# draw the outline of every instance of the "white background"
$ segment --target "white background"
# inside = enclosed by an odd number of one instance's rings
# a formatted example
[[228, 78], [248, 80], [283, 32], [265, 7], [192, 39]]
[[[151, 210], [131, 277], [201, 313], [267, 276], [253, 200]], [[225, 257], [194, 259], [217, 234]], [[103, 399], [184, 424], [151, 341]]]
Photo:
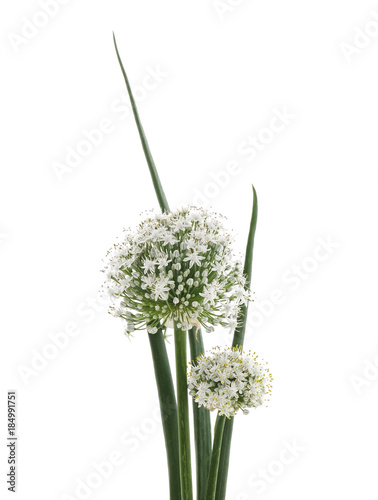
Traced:
[[[164, 443], [157, 417], [157, 397], [147, 336], [141, 333], [130, 343], [122, 333], [122, 324], [108, 315], [96, 295], [102, 281], [102, 258], [124, 226], [133, 226], [144, 209], [158, 207], [128, 103], [112, 43], [112, 29], [117, 33], [119, 49], [138, 97], [141, 116], [171, 207], [192, 203], [207, 204], [226, 215], [238, 235], [238, 252], [244, 250], [251, 208], [251, 182], [259, 195], [259, 217], [255, 243], [253, 282], [256, 300], [250, 312], [247, 345], [268, 361], [276, 382], [270, 406], [236, 418], [227, 500], [372, 498], [376, 489], [377, 422], [378, 360], [377, 321], [377, 221], [378, 3], [361, 0], [282, 1], [240, 0], [178, 2], [173, 0], [104, 1], [74, 0], [50, 6], [50, 15], [41, 15], [43, 1], [7, 1], [1, 3], [2, 117], [0, 237], [1, 307], [1, 496], [6, 492], [6, 392], [18, 390], [18, 498], [24, 500], [129, 499], [168, 499]], [[104, 119], [109, 129], [87, 155], [75, 159], [78, 166], [61, 171], [56, 164], [66, 164], [67, 147], [85, 151], [84, 132], [99, 128]], [[121, 463], [95, 488], [95, 465], [106, 461], [115, 450]], [[228, 343], [231, 338], [222, 331], [205, 335], [206, 346]], [[291, 116], [279, 131], [267, 131], [277, 111]], [[52, 336], [66, 342], [65, 348], [51, 348]], [[77, 485], [90, 481], [92, 488], [80, 496]], [[74, 324], [76, 336], [57, 335]], [[321, 251], [318, 243], [329, 240], [333, 248]], [[245, 141], [257, 139], [255, 154]], [[223, 173], [232, 161], [233, 175]], [[281, 303], [271, 302], [272, 293]]]

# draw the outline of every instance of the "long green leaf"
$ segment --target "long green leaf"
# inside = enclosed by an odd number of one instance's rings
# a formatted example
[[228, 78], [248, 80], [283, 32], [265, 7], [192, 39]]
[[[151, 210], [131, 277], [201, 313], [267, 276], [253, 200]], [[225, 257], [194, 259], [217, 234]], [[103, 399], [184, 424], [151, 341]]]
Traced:
[[[224, 427], [217, 485], [215, 500], [225, 500], [226, 496], [227, 480], [228, 473], [234, 418], [226, 420]], [[244, 272], [247, 277], [247, 282], [246, 286], [250, 288], [252, 276], [252, 268], [254, 241], [257, 221], [258, 209], [258, 204], [257, 195], [254, 186], [252, 186], [253, 194], [253, 206], [249, 232], [247, 243], [244, 267]], [[248, 306], [244, 306], [238, 319], [239, 326], [235, 329], [232, 346], [243, 346], [247, 319]]]
[[[252, 184], [253, 196], [253, 205], [248, 238], [247, 242], [244, 266], [244, 274], [247, 278], [246, 286], [249, 290], [250, 288], [252, 277], [252, 266], [253, 256], [254, 240], [257, 222], [258, 212], [258, 204], [257, 195], [254, 187]], [[244, 342], [248, 309], [248, 304], [242, 307], [238, 322], [239, 326], [235, 329], [232, 346], [236, 347], [237, 345], [242, 346]]]
[[162, 212], [169, 211], [169, 206], [163, 189], [160, 180], [145, 134], [140, 120], [139, 115], [126, 72], [123, 65], [118, 49], [114, 32], [113, 34], [114, 44], [117, 56], [123, 75], [130, 100], [135, 120], [138, 130], [143, 149], [147, 162], [154, 187]]
[[164, 336], [161, 329], [155, 334], [148, 334], [152, 355], [157, 386], [161, 413], [162, 422], [166, 448], [170, 489], [170, 500], [176, 500], [181, 498], [181, 489], [179, 463], [178, 429], [177, 408], [173, 382], [166, 347]]
[[[197, 497], [197, 500], [205, 500], [207, 481], [209, 473], [212, 449], [211, 434], [211, 425], [210, 412], [203, 407], [199, 407], [193, 398], [193, 411], [194, 431], [196, 458]], [[196, 326], [189, 331], [189, 339], [192, 363], [195, 363], [196, 358], [204, 352], [204, 346], [201, 329], [197, 330], [197, 340], [196, 337]]]
[[[164, 434], [167, 457], [171, 500], [181, 500], [181, 488], [179, 464], [178, 427], [177, 407], [171, 371], [164, 338], [162, 331], [160, 330], [155, 334], [148, 334], [154, 366], [156, 382], [158, 391], [163, 430]], [[113, 38], [118, 61], [120, 65], [132, 107], [133, 112], [143, 149], [147, 162], [154, 187], [162, 212], [169, 211], [169, 206], [157, 172], [139, 116], [134, 97], [121, 59], [119, 54], [114, 32]]]

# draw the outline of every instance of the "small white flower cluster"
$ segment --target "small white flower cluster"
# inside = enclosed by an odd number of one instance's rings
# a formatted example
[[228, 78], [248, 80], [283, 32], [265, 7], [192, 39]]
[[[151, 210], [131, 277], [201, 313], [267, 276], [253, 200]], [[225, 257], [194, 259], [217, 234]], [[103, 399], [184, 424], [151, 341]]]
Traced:
[[190, 369], [188, 376], [189, 393], [199, 405], [209, 410], [218, 410], [221, 415], [225, 415], [229, 418], [234, 416], [240, 408], [244, 414], [248, 413], [247, 408], [257, 407], [263, 404], [265, 398], [271, 391], [273, 378], [267, 367], [259, 363], [256, 353], [244, 353], [239, 347], [229, 348], [215, 347], [207, 356], [205, 353], [199, 356], [196, 361], [189, 365]]
[[221, 215], [202, 208], [190, 207], [159, 215], [148, 211], [148, 217], [141, 223], [135, 232], [127, 231], [123, 240], [115, 245], [108, 253], [108, 262], [104, 270], [106, 277], [105, 289], [114, 300], [110, 313], [125, 320], [127, 334], [146, 328], [149, 333], [156, 333], [159, 326], [170, 326], [174, 320], [182, 330], [201, 325], [208, 331], [219, 325], [235, 329], [241, 305], [252, 299], [250, 293], [245, 288], [246, 279], [243, 273], [241, 261], [235, 259], [232, 250], [232, 236], [225, 230]]

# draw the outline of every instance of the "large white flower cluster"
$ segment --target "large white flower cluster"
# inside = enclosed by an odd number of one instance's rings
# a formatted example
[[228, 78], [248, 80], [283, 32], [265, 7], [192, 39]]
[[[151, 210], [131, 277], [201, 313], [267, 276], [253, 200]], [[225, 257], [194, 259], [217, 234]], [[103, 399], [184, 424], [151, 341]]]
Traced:
[[247, 415], [247, 408], [257, 407], [262, 405], [267, 395], [270, 394], [273, 380], [268, 368], [259, 362], [256, 353], [245, 353], [238, 348], [225, 348], [215, 347], [207, 356], [205, 353], [199, 356], [196, 361], [191, 364], [188, 379], [189, 393], [199, 405], [209, 410], [218, 410], [221, 415], [225, 415], [229, 418], [235, 415], [240, 408]]
[[148, 333], [156, 333], [159, 326], [171, 326], [174, 320], [182, 330], [201, 325], [207, 330], [212, 330], [214, 326], [220, 325], [234, 329], [237, 324], [237, 319], [241, 305], [250, 300], [250, 292], [245, 289], [246, 278], [243, 274], [241, 262], [234, 258], [232, 247], [233, 240], [230, 233], [224, 228], [223, 216], [202, 208], [188, 207], [171, 213], [157, 214], [148, 211], [148, 216], [139, 226], [135, 232], [127, 230], [123, 240], [116, 244], [108, 253], [108, 261], [104, 271], [107, 277], [105, 287], [115, 302], [110, 311], [113, 315], [125, 319], [126, 333], [147, 328]]

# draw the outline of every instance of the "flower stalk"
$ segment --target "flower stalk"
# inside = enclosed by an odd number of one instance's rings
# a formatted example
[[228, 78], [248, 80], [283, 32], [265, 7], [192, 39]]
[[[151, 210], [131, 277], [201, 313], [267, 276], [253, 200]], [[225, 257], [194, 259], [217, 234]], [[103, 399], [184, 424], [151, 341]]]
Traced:
[[176, 364], [177, 401], [178, 415], [178, 433], [179, 455], [181, 490], [181, 500], [192, 500], [193, 496], [192, 489], [191, 457], [190, 450], [189, 403], [188, 402], [187, 379], [186, 367], [187, 363], [187, 351], [186, 347], [187, 341], [186, 337], [187, 332], [183, 331], [181, 327], [178, 327], [176, 321], [174, 324], [174, 333]]
[[[212, 441], [210, 412], [204, 408], [199, 406], [193, 399], [192, 403], [193, 409], [194, 435], [195, 444], [196, 464], [197, 496], [197, 500], [203, 500], [205, 496], [211, 458], [212, 448]], [[197, 357], [204, 353], [204, 346], [201, 329], [194, 327], [189, 331], [189, 340], [192, 364], [196, 364]]]
[[214, 440], [209, 473], [206, 493], [205, 500], [215, 500], [217, 481], [219, 473], [219, 465], [222, 443], [224, 427], [227, 419], [227, 417], [218, 413], [215, 426], [214, 433]]

